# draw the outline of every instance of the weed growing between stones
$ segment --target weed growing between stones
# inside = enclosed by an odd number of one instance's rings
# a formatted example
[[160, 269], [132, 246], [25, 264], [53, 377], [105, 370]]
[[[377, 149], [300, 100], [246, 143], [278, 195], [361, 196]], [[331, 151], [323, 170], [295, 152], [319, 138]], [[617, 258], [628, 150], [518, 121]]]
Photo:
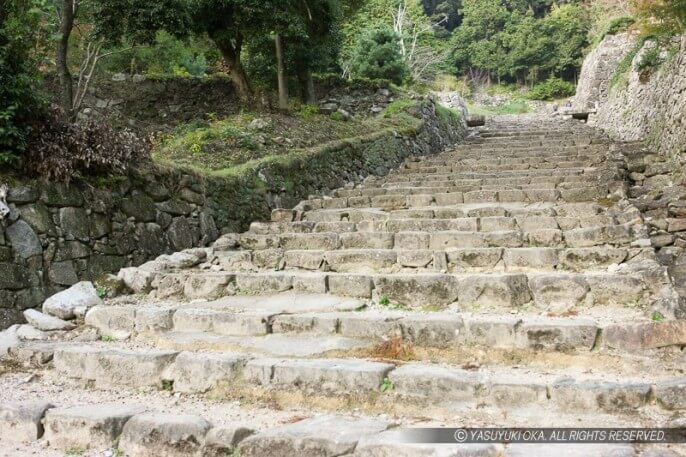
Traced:
[[395, 388], [395, 386], [393, 382], [387, 377], [385, 377], [380, 387], [380, 391], [383, 393], [387, 393], [392, 392]]
[[411, 344], [403, 340], [402, 336], [396, 336], [389, 340], [381, 342], [371, 350], [371, 357], [386, 360], [401, 360], [403, 361], [416, 360], [416, 356]]

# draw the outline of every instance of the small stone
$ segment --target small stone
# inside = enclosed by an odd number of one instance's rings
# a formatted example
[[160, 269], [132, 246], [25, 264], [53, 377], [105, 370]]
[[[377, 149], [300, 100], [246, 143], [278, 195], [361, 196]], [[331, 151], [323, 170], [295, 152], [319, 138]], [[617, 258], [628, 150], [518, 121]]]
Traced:
[[262, 432], [252, 436], [243, 441], [240, 446], [242, 457], [283, 457], [288, 456], [311, 457], [331, 457], [345, 455], [353, 452], [358, 441], [363, 437], [376, 434], [386, 430], [390, 424], [384, 421], [379, 420], [356, 418], [348, 418], [340, 416], [321, 416], [286, 425]]
[[49, 298], [43, 303], [43, 312], [59, 318], [68, 320], [75, 318], [75, 309], [80, 308], [91, 309], [89, 308], [103, 304], [93, 284], [89, 282], [80, 282], [72, 287]]
[[211, 427], [210, 423], [201, 417], [193, 415], [167, 414], [155, 414], [149, 413], [135, 416], [128, 421], [124, 427], [119, 443], [119, 449], [130, 457], [187, 457], [199, 454], [205, 443], [205, 438]]
[[77, 327], [73, 323], [45, 314], [33, 309], [24, 310], [24, 316], [27, 322], [38, 330], [47, 331], [58, 331], [71, 330]]
[[81, 406], [66, 408], [55, 408], [48, 411], [44, 419], [45, 427], [45, 438], [51, 446], [63, 449], [86, 448], [94, 449], [111, 447], [116, 445], [125, 423], [133, 416], [143, 412], [145, 408], [138, 406], [129, 406], [117, 404], [98, 404], [87, 406]]
[[17, 330], [17, 337], [22, 340], [27, 341], [43, 341], [48, 339], [48, 335], [44, 332], [30, 325], [21, 325]]
[[42, 419], [46, 411], [53, 406], [47, 402], [39, 402], [33, 403], [29, 402], [27, 403], [9, 403], [0, 405], [0, 435], [3, 441], [6, 440], [12, 442], [32, 442], [42, 437], [44, 431], [42, 423]]

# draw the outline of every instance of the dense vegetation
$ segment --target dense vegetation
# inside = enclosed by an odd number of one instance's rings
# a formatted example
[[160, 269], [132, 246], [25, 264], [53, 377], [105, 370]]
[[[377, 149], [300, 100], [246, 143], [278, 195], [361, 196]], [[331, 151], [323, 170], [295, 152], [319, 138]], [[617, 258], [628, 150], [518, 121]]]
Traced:
[[[82, 157], [66, 166], [54, 166], [64, 175], [110, 166], [120, 170], [130, 157], [142, 155], [133, 136], [81, 123], [79, 116], [90, 83], [102, 72], [142, 73], [199, 77], [222, 72], [230, 77], [244, 105], [252, 108], [264, 94], [278, 93], [278, 108], [288, 111], [293, 105], [288, 97], [296, 96], [306, 103], [315, 103], [313, 73], [334, 73], [346, 78], [383, 78], [399, 85], [425, 86], [490, 84], [497, 82], [512, 87], [529, 86], [528, 99], [553, 99], [571, 94], [585, 49], [604, 36], [631, 27], [643, 27], [647, 36], [667, 36], [684, 32], [686, 0], [636, 0], [631, 18], [623, 14], [599, 26], [593, 3], [580, 0], [83, 0], [0, 0], [0, 164], [22, 166], [35, 162], [47, 163], [50, 157]], [[96, 150], [109, 150], [116, 159], [99, 161], [92, 158]], [[59, 109], [48, 109], [48, 100], [59, 103]], [[55, 86], [54, 93], [43, 94], [41, 88]], [[647, 66], [660, 55], [648, 53]], [[79, 140], [75, 143], [64, 140], [64, 134]], [[44, 140], [46, 136], [61, 144], [56, 146]]]

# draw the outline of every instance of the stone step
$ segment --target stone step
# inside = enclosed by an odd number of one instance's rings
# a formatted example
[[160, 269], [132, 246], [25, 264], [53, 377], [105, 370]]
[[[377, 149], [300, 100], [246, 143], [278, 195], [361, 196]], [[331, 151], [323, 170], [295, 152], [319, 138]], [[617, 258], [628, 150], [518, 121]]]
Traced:
[[[479, 166], [480, 173], [491, 173], [506, 176], [510, 175], [535, 174], [543, 175], [553, 173], [561, 175], [574, 174], [579, 174], [591, 171], [595, 171], [596, 167], [591, 166], [581, 163], [573, 163], [570, 162], [558, 164], [546, 163], [541, 163], [537, 165], [527, 164], [513, 164], [486, 166]], [[396, 174], [435, 173], [469, 173], [474, 167], [456, 164], [457, 165], [433, 166], [430, 165], [413, 168], [403, 168], [398, 170]]]
[[[409, 189], [428, 188], [449, 188], [449, 191], [494, 190], [525, 189], [543, 189], [591, 187], [597, 184], [601, 176], [579, 175], [570, 180], [566, 181], [552, 177], [541, 179], [521, 177], [508, 179], [501, 182], [478, 182], [483, 180], [470, 179], [448, 180], [429, 179], [404, 176], [408, 181], [368, 182], [354, 189], [346, 189], [347, 194], [336, 191], [335, 196], [354, 196], [365, 195], [364, 191], [357, 194], [353, 191], [375, 189], [371, 195], [380, 195], [376, 189], [405, 188]], [[413, 190], [408, 193], [432, 193]]]
[[447, 306], [457, 302], [460, 307], [493, 307], [504, 309], [532, 304], [539, 310], [564, 310], [579, 306], [585, 307], [602, 305], [635, 306], [651, 306], [668, 285], [666, 270], [650, 260], [636, 264], [625, 264], [621, 269], [629, 273], [565, 273], [561, 272], [539, 273], [442, 273], [436, 272], [380, 273], [375, 274], [290, 271], [264, 272], [211, 272], [200, 270], [169, 272], [158, 263], [152, 262], [141, 267], [125, 269], [119, 274], [129, 288], [137, 292], [155, 291], [156, 296], [160, 298], [179, 296], [191, 299], [212, 299], [234, 294], [264, 295], [292, 290], [303, 293], [318, 293], [360, 298], [387, 297], [410, 307]]
[[[450, 248], [437, 250], [417, 245], [414, 233], [397, 234], [396, 244], [401, 243], [400, 247], [394, 249], [291, 250], [279, 249], [259, 250], [219, 251], [210, 259], [212, 271], [288, 271], [295, 270], [358, 273], [388, 273], [404, 271], [445, 271], [455, 273], [480, 272], [512, 272], [561, 271], [580, 272], [605, 271], [626, 262], [656, 261], [654, 251], [648, 248], [616, 248], [604, 247], [582, 248]], [[401, 246], [405, 243], [409, 243], [405, 249]]]
[[347, 396], [354, 392], [358, 401], [384, 394], [392, 399], [416, 404], [449, 407], [478, 405], [507, 409], [533, 406], [566, 413], [575, 411], [634, 415], [643, 408], [666, 412], [683, 411], [686, 407], [686, 378], [677, 376], [632, 378], [620, 375], [612, 376], [602, 372], [570, 374], [569, 370], [539, 370], [523, 367], [480, 367], [475, 370], [449, 364], [409, 363], [398, 365], [361, 359], [329, 358], [309, 359], [257, 357], [244, 354], [205, 352], [181, 352], [146, 349], [117, 349], [75, 346], [55, 349], [52, 363], [58, 375], [81, 381], [97, 388], [170, 389], [174, 392], [202, 394], [228, 384], [256, 389], [299, 392], [317, 396]]
[[593, 202], [580, 202], [574, 203], [560, 202], [556, 203], [550, 202], [527, 203], [521, 202], [500, 202], [470, 203], [449, 205], [439, 205], [435, 199], [429, 206], [398, 210], [377, 208], [365, 209], [328, 209], [322, 210], [319, 206], [324, 204], [322, 198], [320, 203], [315, 202], [315, 207], [309, 204], [299, 205], [297, 210], [283, 209], [272, 210], [272, 221], [279, 222], [290, 222], [296, 220], [301, 220], [313, 222], [329, 222], [344, 221], [355, 222], [371, 220], [376, 221], [391, 219], [404, 219], [423, 218], [450, 219], [472, 217], [524, 217], [528, 216], [553, 217], [593, 217], [610, 213], [622, 223], [641, 219], [641, 213], [634, 207], [626, 206], [609, 208]]
[[369, 208], [400, 209], [429, 206], [433, 203], [443, 206], [458, 205], [464, 203], [517, 203], [558, 202], [562, 203], [591, 202], [607, 198], [609, 191], [607, 184], [567, 189], [531, 189], [479, 190], [463, 192], [451, 192], [452, 188], [442, 188], [439, 193], [434, 189], [415, 189], [411, 188], [393, 189], [376, 189], [376, 196], [343, 197], [306, 200], [300, 204], [315, 209]]
[[[551, 183], [558, 184], [568, 182], [584, 182], [598, 177], [598, 174], [559, 176], [514, 177], [508, 178], [503, 177], [487, 178], [458, 178], [452, 174], [429, 174], [422, 176], [394, 175], [389, 175], [382, 179], [375, 178], [366, 180], [362, 186], [366, 187], [371, 184], [380, 185], [386, 185], [396, 183], [424, 183], [437, 181], [442, 182], [449, 182], [454, 185], [520, 185], [542, 183]], [[342, 193], [350, 189], [339, 189], [336, 194], [342, 196], [349, 196]]]
[[473, 170], [465, 170], [464, 167], [455, 167], [459, 169], [453, 171], [446, 168], [443, 170], [439, 171], [438, 167], [427, 167], [427, 171], [419, 169], [407, 169], [405, 168], [399, 169], [391, 176], [400, 176], [407, 175], [411, 177], [415, 175], [422, 176], [426, 174], [430, 175], [452, 173], [456, 179], [472, 179], [506, 177], [526, 177], [549, 176], [568, 176], [581, 175], [587, 173], [593, 173], [598, 171], [598, 167], [591, 167], [568, 169], [539, 169], [517, 170], [493, 172]]
[[[490, 220], [483, 218], [478, 220], [482, 228], [494, 230], [471, 231], [467, 230], [451, 230], [448, 226], [442, 231], [422, 231], [418, 230], [399, 232], [382, 231], [346, 232], [282, 233], [262, 235], [248, 232], [239, 236], [238, 244], [242, 249], [251, 250], [279, 249], [292, 250], [381, 249], [423, 249], [442, 250], [450, 248], [477, 248], [500, 247], [510, 248], [525, 247], [568, 247], [572, 248], [602, 246], [628, 247], [636, 240], [645, 240], [641, 243], [635, 243], [636, 247], [650, 247], [650, 241], [647, 237], [644, 226], [628, 224], [585, 227], [566, 230], [547, 228], [536, 229], [524, 223], [524, 230], [504, 224], [513, 224], [511, 220]], [[399, 223], [395, 221], [386, 222], [386, 228], [421, 228], [421, 224]], [[467, 229], [477, 223], [474, 218], [465, 221], [455, 220], [454, 224], [458, 228]], [[541, 218], [541, 222], [549, 221], [552, 227], [552, 221]]]
[[488, 159], [476, 165], [477, 160], [473, 161], [464, 161], [460, 160], [443, 164], [435, 164], [418, 162], [416, 166], [403, 168], [403, 171], [409, 170], [426, 172], [453, 171], [457, 172], [472, 169], [477, 165], [480, 171], [507, 172], [544, 169], [549, 170], [554, 169], [560, 171], [594, 168], [600, 161], [584, 161], [580, 160], [572, 161], [567, 160], [562, 162], [542, 161], [543, 160], [526, 162], [522, 161], [512, 161], [512, 163], [491, 163]]
[[[172, 457], [234, 455], [249, 457], [281, 457], [285, 456], [326, 457], [346, 456], [355, 457], [540, 457], [549, 455], [550, 445], [510, 444], [413, 444], [417, 427], [441, 425], [434, 420], [410, 421], [348, 413], [311, 413], [294, 417], [294, 412], [263, 408], [256, 414], [248, 410], [235, 410], [228, 406], [206, 406], [211, 404], [201, 401], [202, 409], [193, 404], [191, 413], [157, 393], [146, 394], [146, 399], [152, 399], [153, 405], [143, 402], [141, 398], [128, 398], [121, 404], [96, 399], [86, 405], [82, 391], [70, 390], [63, 394], [82, 398], [77, 402], [67, 400], [60, 406], [42, 410], [36, 407], [38, 420], [46, 422], [50, 432], [21, 442], [12, 435], [13, 441], [0, 443], [0, 451], [14, 456], [35, 455], [38, 448], [42, 457], [60, 457], [77, 449], [94, 451], [109, 448], [103, 455], [122, 453], [130, 457]], [[555, 453], [562, 457], [624, 457], [677, 456], [660, 446], [633, 446], [629, 444], [555, 444]], [[2, 411], [19, 407], [30, 409], [37, 403], [27, 399], [19, 404], [2, 404]], [[574, 414], [556, 415], [557, 423], [573, 424], [580, 419]], [[635, 419], [631, 422], [614, 421], [615, 426], [640, 423]], [[549, 413], [544, 413], [540, 419], [550, 419]], [[498, 421], [483, 425], [498, 426]], [[602, 424], [597, 415], [595, 425]], [[30, 426], [32, 421], [20, 422]]]
[[407, 160], [404, 162], [403, 167], [408, 168], [414, 168], [426, 166], [465, 165], [481, 167], [482, 166], [505, 165], [520, 165], [524, 164], [535, 165], [542, 163], [583, 163], [582, 167], [606, 163], [606, 158], [595, 152], [587, 152], [585, 153], [535, 156], [513, 157], [502, 157], [498, 155], [484, 154], [478, 157], [476, 155], [468, 156], [457, 154], [448, 157], [444, 156], [437, 157], [433, 156], [429, 156], [421, 159]]
[[448, 158], [470, 155], [476, 157], [479, 153], [504, 157], [510, 157], [517, 156], [521, 157], [530, 156], [547, 156], [568, 153], [572, 156], [589, 152], [595, 152], [603, 154], [612, 149], [612, 144], [594, 144], [582, 146], [558, 145], [553, 147], [512, 145], [510, 148], [492, 148], [484, 143], [474, 143], [470, 144], [462, 144], [456, 145], [453, 149], [440, 154], [444, 155]]
[[[509, 196], [516, 196], [508, 193], [517, 190], [523, 191], [521, 195], [522, 201], [529, 201], [530, 195], [525, 195], [527, 191], [539, 193], [545, 191], [573, 191], [579, 193], [589, 192], [589, 197], [584, 201], [593, 201], [597, 199], [597, 195], [605, 196], [609, 193], [607, 184], [599, 186], [599, 179], [590, 179], [587, 181], [558, 183], [546, 183], [518, 184], [507, 186], [500, 184], [491, 184], [479, 185], [437, 181], [430, 181], [426, 183], [418, 182], [393, 183], [378, 185], [369, 185], [355, 189], [347, 190], [343, 193], [337, 191], [335, 196], [339, 198], [352, 197], [371, 197], [397, 194], [402, 193], [408, 196], [417, 195], [430, 195], [451, 193], [491, 192], [504, 193]], [[353, 204], [360, 204], [364, 199], [356, 199]]]
[[[487, 232], [507, 230], [530, 231], [544, 229], [551, 229], [570, 230], [578, 228], [586, 228], [619, 225], [625, 219], [624, 215], [599, 214], [594, 216], [571, 217], [561, 216], [501, 216], [438, 218], [434, 217], [422, 217], [425, 211], [415, 211], [414, 217], [400, 218], [405, 214], [389, 213], [387, 219], [372, 220], [320, 222], [310, 221], [288, 222], [255, 222], [250, 225], [249, 233], [259, 235], [269, 235], [291, 233], [340, 233], [363, 232], [439, 232], [448, 230], [461, 231]], [[408, 212], [408, 216], [413, 215]]]
[[[98, 330], [100, 334], [119, 340], [131, 338], [153, 338], [155, 346], [178, 350], [208, 349], [230, 351], [239, 348], [244, 352], [301, 357], [360, 348], [396, 337], [417, 347], [515, 349], [535, 351], [588, 353], [592, 351], [606, 353], [631, 354], [686, 344], [686, 322], [677, 320], [654, 322], [636, 312], [616, 312], [611, 309], [604, 310], [595, 317], [578, 318], [546, 317], [531, 314], [513, 315], [497, 315], [435, 311], [388, 310], [396, 304], [375, 305], [368, 308], [360, 301], [323, 296], [280, 294], [266, 297], [228, 297], [211, 302], [126, 304], [95, 307], [87, 316], [86, 323]], [[578, 364], [583, 368], [588, 362]]]

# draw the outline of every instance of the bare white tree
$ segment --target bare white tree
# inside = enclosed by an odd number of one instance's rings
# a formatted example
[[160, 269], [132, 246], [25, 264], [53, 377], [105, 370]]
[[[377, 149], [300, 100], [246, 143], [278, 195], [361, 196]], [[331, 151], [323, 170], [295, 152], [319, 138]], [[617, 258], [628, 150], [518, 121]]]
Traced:
[[0, 187], [0, 221], [9, 215], [10, 211], [8, 204], [7, 206], [6, 198], [9, 190], [6, 185], [2, 184]]
[[399, 4], [397, 10], [392, 13], [393, 19], [393, 29], [399, 38], [401, 53], [411, 73], [413, 79], [422, 82], [428, 82], [435, 74], [435, 67], [448, 57], [448, 51], [439, 52], [428, 46], [422, 46], [419, 41], [424, 35], [433, 33], [434, 27], [439, 26], [448, 19], [445, 17], [435, 24], [429, 23], [418, 23], [408, 14], [406, 1], [402, 0]]

